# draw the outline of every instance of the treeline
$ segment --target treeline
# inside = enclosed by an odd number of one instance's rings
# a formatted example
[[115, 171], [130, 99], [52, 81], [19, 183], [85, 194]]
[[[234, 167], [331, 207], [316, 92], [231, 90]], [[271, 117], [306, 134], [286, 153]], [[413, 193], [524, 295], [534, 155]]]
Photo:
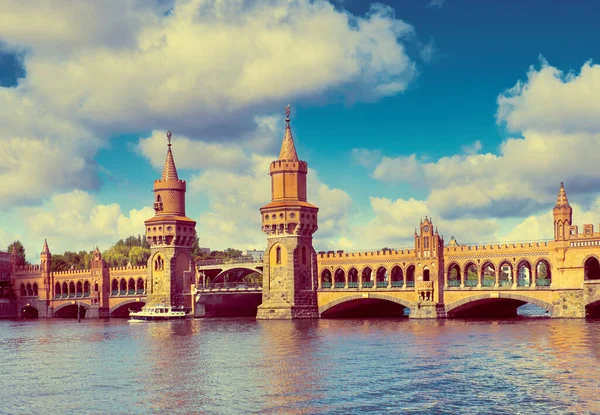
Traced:
[[[102, 252], [102, 257], [109, 267], [121, 267], [126, 266], [129, 262], [133, 266], [140, 266], [146, 264], [150, 255], [150, 248], [145, 238], [141, 235], [126, 237], [128, 238], [118, 240], [114, 245]], [[52, 254], [51, 270], [55, 272], [82, 269], [89, 269], [91, 261], [93, 257], [93, 250], [87, 251], [82, 250], [78, 252], [65, 251], [63, 254]], [[231, 248], [221, 251], [212, 251], [208, 252], [200, 250], [198, 236], [192, 246], [191, 255], [195, 261], [210, 259], [227, 259], [240, 258], [242, 255], [242, 251]], [[23, 265], [27, 264], [25, 250], [21, 242], [17, 240], [8, 245], [7, 251], [11, 253], [15, 245], [17, 254], [17, 265]]]

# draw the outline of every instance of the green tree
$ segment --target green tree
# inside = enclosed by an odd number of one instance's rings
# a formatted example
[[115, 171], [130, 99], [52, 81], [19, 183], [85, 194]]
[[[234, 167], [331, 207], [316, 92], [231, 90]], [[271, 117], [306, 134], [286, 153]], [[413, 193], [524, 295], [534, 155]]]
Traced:
[[70, 269], [70, 265], [69, 264], [65, 258], [65, 256], [60, 254], [56, 254], [52, 256], [51, 266], [51, 270], [52, 272], [56, 272], [65, 271]]
[[15, 240], [14, 242], [8, 245], [7, 251], [12, 254], [13, 248], [14, 247], [16, 247], [16, 251], [17, 255], [16, 264], [17, 266], [21, 266], [27, 264], [26, 257], [25, 249], [21, 242], [19, 240]]
[[138, 266], [146, 264], [150, 255], [150, 249], [139, 246], [133, 246], [130, 250], [128, 254], [129, 260], [133, 266]]

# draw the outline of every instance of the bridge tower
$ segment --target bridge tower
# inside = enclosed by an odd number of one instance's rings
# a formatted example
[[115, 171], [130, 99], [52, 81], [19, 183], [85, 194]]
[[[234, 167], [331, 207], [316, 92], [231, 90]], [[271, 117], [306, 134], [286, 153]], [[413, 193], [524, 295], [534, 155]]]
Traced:
[[195, 284], [195, 268], [191, 254], [191, 249], [196, 237], [195, 226], [196, 222], [185, 216], [185, 203], [186, 181], [179, 180], [171, 148], [171, 131], [167, 132], [168, 144], [167, 153], [161, 179], [154, 181], [154, 204], [155, 216], [145, 221], [146, 237], [151, 249], [151, 253], [148, 263], [147, 293], [146, 304], [150, 305], [163, 304], [191, 307], [192, 303], [191, 284]]
[[318, 282], [316, 253], [312, 244], [312, 236], [318, 228], [317, 207], [307, 202], [307, 190], [306, 177], [308, 170], [307, 162], [299, 160], [290, 128], [290, 109], [288, 104], [286, 108], [286, 126], [279, 158], [270, 164], [270, 170], [272, 194], [272, 202], [261, 208], [263, 230], [267, 235], [267, 248], [264, 256], [263, 279], [263, 302], [258, 308], [257, 319], [284, 319], [319, 318], [316, 291]]
[[419, 231], [415, 230], [415, 255], [418, 260], [415, 277], [415, 288], [418, 299], [416, 304], [411, 310], [410, 318], [432, 318], [445, 317], [444, 307], [443, 303], [444, 243], [443, 239], [439, 234], [437, 228], [434, 230], [432, 219], [425, 216], [425, 219], [420, 221], [420, 227]]
[[554, 225], [554, 237], [555, 241], [563, 241], [569, 239], [570, 233], [570, 229], [572, 222], [572, 209], [569, 204], [563, 182], [561, 182], [556, 204], [553, 209]]

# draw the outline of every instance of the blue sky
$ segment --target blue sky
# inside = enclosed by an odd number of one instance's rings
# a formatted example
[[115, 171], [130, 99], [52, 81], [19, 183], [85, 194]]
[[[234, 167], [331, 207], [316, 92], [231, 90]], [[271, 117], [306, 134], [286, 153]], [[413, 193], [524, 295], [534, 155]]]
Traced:
[[[564, 180], [577, 224], [598, 223], [600, 180], [594, 155], [600, 148], [600, 67], [596, 65], [600, 35], [595, 29], [598, 6], [588, 1], [458, 1], [400, 0], [375, 3], [361, 0], [327, 1], [195, 1], [102, 3], [34, 2], [36, 6], [11, 1], [0, 12], [0, 99], [1, 141], [0, 247], [19, 237], [29, 252], [38, 252], [45, 237], [54, 252], [107, 247], [120, 237], [143, 232], [142, 221], [152, 215], [152, 181], [159, 176], [166, 149], [165, 130], [173, 130], [173, 149], [180, 176], [188, 181], [188, 216], [196, 220], [201, 245], [213, 248], [260, 248], [265, 245], [258, 210], [269, 198], [268, 162], [277, 155], [284, 129], [283, 105], [292, 103], [292, 128], [300, 157], [310, 163], [310, 200], [321, 208], [321, 225], [314, 239], [317, 249], [363, 249], [410, 245], [414, 227], [424, 215], [432, 216], [447, 240], [452, 233], [462, 242], [539, 239], [552, 237], [551, 211], [560, 182]], [[40, 27], [41, 16], [54, 24]]]

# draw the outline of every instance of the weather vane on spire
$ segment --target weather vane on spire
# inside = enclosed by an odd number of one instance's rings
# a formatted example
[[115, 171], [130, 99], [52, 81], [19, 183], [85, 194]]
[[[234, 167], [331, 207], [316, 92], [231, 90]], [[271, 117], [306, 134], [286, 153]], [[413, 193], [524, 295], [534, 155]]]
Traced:
[[286, 121], [289, 122], [290, 120], [291, 108], [290, 104], [287, 104], [285, 107]]
[[167, 133], [166, 133], [168, 141], [168, 146], [171, 146], [171, 138], [172, 134], [170, 130], [167, 130]]

